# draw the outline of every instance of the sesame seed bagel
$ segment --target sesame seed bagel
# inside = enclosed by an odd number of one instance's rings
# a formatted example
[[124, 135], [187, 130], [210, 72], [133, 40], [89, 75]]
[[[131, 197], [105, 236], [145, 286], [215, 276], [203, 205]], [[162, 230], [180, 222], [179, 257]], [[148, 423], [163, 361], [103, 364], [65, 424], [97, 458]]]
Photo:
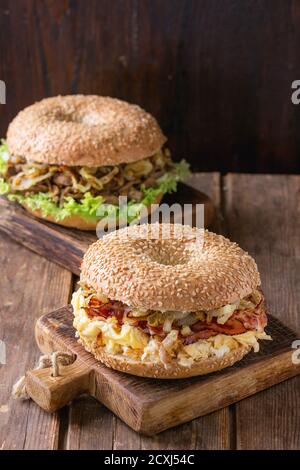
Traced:
[[[220, 235], [178, 224], [144, 224], [121, 229], [105, 236], [90, 246], [83, 259], [81, 270], [81, 281], [87, 285], [109, 297], [136, 308], [164, 311], [187, 311], [210, 310], [226, 304], [231, 304], [248, 295], [260, 285], [260, 278], [256, 264], [252, 257], [235, 243]], [[203, 234], [203, 244], [200, 242]]]
[[91, 167], [133, 162], [151, 156], [160, 149], [166, 140], [157, 122], [153, 117], [138, 106], [116, 99], [94, 95], [71, 95], [47, 98], [26, 108], [18, 114], [9, 126], [7, 134], [7, 142], [10, 153], [23, 157], [28, 160], [41, 163]]
[[80, 338], [79, 342], [83, 345], [86, 350], [94, 355], [95, 358], [105, 364], [106, 366], [119, 371], [137, 376], [161, 379], [177, 379], [190, 377], [212, 373], [228, 367], [241, 360], [250, 351], [251, 346], [241, 346], [227, 353], [222, 357], [212, 357], [193, 363], [190, 367], [183, 366], [176, 360], [172, 361], [167, 368], [161, 363], [144, 362], [130, 358], [126, 356], [107, 353], [104, 348], [100, 347], [96, 343], [92, 346], [87, 342]]

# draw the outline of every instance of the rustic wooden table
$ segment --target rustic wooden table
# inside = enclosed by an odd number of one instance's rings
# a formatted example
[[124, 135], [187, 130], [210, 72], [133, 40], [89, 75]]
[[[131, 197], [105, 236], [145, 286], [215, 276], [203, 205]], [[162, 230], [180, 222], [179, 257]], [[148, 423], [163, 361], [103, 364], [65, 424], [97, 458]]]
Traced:
[[[95, 400], [83, 396], [54, 415], [49, 415], [30, 402], [16, 402], [11, 397], [12, 385], [21, 374], [35, 363], [39, 355], [34, 339], [34, 322], [40, 315], [68, 303], [74, 282], [73, 276], [66, 270], [27, 250], [1, 234], [0, 238], [1, 288], [0, 339], [5, 341], [7, 352], [7, 364], [0, 366], [0, 449], [222, 449], [300, 449], [300, 377], [289, 380], [229, 407], [150, 438], [138, 435]], [[270, 312], [282, 319], [287, 325], [299, 330], [300, 270], [300, 246], [299, 242], [300, 226], [300, 176], [293, 176], [230, 174], [222, 178], [218, 173], [193, 175], [191, 183], [211, 196], [218, 210], [218, 215], [213, 230], [226, 235], [239, 243], [255, 257], [259, 266]]]

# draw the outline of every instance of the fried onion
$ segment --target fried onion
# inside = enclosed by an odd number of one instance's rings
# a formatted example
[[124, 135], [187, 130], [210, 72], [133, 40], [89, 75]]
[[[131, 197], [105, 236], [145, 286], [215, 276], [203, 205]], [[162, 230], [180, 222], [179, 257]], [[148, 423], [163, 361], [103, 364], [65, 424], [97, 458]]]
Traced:
[[83, 193], [90, 192], [94, 196], [100, 195], [109, 203], [117, 201], [119, 194], [139, 202], [143, 196], [141, 189], [141, 183], [147, 188], [152, 185], [162, 174], [172, 168], [172, 162], [167, 149], [147, 158], [133, 163], [99, 167], [73, 167], [41, 164], [34, 162], [27, 161], [21, 157], [15, 156], [9, 157], [6, 179], [10, 185], [12, 193], [22, 192], [26, 195], [46, 191], [51, 194], [53, 201], [58, 202], [63, 205], [65, 196], [70, 196], [76, 200], [82, 198]]

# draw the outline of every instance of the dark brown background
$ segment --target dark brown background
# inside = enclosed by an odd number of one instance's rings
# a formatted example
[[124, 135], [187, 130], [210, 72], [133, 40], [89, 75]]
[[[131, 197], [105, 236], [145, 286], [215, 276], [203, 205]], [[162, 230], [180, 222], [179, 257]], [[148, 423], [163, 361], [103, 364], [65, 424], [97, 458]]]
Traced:
[[291, 103], [291, 82], [300, 78], [300, 0], [0, 0], [0, 78], [7, 84], [7, 104], [0, 106], [1, 120], [0, 127], [1, 135], [5, 135], [8, 121], [23, 107], [46, 96], [70, 93], [95, 93], [115, 96], [140, 104], [156, 116], [164, 129], [176, 159], [184, 157], [191, 161], [194, 169], [201, 170], [270, 172], [299, 172], [300, 130], [300, 108]]

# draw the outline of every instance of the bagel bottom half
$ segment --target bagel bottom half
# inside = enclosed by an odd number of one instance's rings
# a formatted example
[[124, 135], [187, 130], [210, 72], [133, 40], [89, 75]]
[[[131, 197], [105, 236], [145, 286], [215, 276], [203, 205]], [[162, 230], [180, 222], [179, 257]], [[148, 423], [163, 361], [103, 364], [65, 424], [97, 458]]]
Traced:
[[[92, 219], [85, 219], [79, 215], [75, 215], [69, 216], [61, 220], [56, 220], [53, 216], [49, 215], [43, 215], [41, 210], [34, 210], [29, 207], [23, 203], [22, 205], [26, 211], [35, 217], [44, 220], [48, 222], [54, 223], [65, 227], [88, 231], [92, 231], [96, 230], [99, 220]], [[162, 199], [163, 195], [159, 195], [156, 199], [152, 204], [148, 206], [148, 214], [151, 214], [153, 211], [153, 206], [160, 203]], [[118, 226], [123, 225], [122, 220], [120, 225]]]
[[51, 215], [44, 216], [40, 210], [34, 210], [30, 208], [25, 204], [21, 205], [32, 215], [37, 218], [66, 227], [70, 228], [74, 228], [82, 230], [95, 230], [98, 222], [92, 219], [90, 221], [85, 219], [78, 215], [74, 215], [67, 217], [62, 220], [57, 220]]
[[190, 367], [180, 365], [177, 361], [173, 360], [167, 368], [161, 363], [144, 362], [130, 358], [120, 354], [110, 354], [105, 351], [103, 347], [98, 346], [97, 343], [91, 344], [86, 341], [81, 337], [79, 341], [87, 351], [93, 354], [95, 358], [107, 366], [114, 369], [125, 373], [143, 377], [162, 379], [178, 379], [185, 378], [212, 373], [230, 366], [239, 361], [251, 350], [251, 346], [240, 346], [235, 349], [228, 352], [222, 357], [211, 357], [194, 362]]

